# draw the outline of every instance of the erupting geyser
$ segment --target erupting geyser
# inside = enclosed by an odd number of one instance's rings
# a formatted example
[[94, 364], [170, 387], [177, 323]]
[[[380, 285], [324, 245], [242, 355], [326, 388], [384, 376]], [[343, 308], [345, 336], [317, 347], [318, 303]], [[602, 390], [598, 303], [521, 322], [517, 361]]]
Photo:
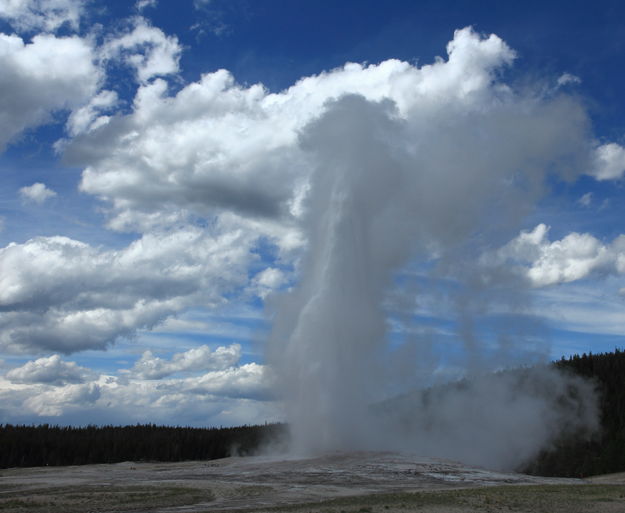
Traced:
[[[594, 427], [595, 409], [590, 386], [546, 368], [497, 376], [478, 374], [486, 357], [499, 342], [521, 339], [526, 329], [527, 297], [529, 286], [524, 277], [503, 266], [485, 266], [483, 256], [518, 234], [523, 219], [543, 193], [546, 178], [572, 179], [586, 170], [592, 150], [585, 111], [576, 100], [558, 92], [515, 91], [498, 77], [502, 69], [513, 62], [514, 54], [497, 36], [482, 38], [465, 28], [448, 45], [449, 60], [418, 67], [392, 60], [365, 68], [351, 66], [317, 77], [316, 87], [329, 91], [321, 114], [299, 131], [298, 145], [303, 169], [308, 171], [308, 192], [304, 200], [300, 226], [308, 245], [299, 268], [299, 283], [276, 301], [268, 353], [292, 429], [294, 451], [309, 452], [339, 449], [403, 449], [501, 467], [518, 465], [554, 438], [564, 424], [573, 429]], [[389, 337], [388, 305], [392, 294], [404, 285], [397, 275], [408, 265], [447, 281], [446, 303], [453, 306], [466, 367], [476, 377], [463, 384], [383, 403], [400, 390], [406, 376], [423, 369], [426, 354], [431, 354], [431, 338], [417, 334], [406, 345], [411, 344], [411, 359], [398, 357], [403, 349]], [[477, 313], [495, 311], [516, 317], [514, 325], [501, 325], [487, 343], [472, 329]], [[353, 79], [358, 72], [368, 80]]]

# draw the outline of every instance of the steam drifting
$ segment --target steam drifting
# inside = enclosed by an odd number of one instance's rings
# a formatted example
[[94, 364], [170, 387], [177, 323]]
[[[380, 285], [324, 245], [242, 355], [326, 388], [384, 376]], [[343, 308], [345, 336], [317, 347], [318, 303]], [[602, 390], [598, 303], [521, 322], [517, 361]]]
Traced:
[[[512, 239], [544, 190], [546, 178], [570, 180], [589, 170], [593, 152], [585, 111], [576, 100], [556, 92], [517, 91], [500, 78], [503, 69], [514, 61], [514, 53], [497, 36], [482, 38], [469, 29], [457, 31], [448, 46], [449, 60], [419, 67], [389, 61], [374, 69], [352, 69], [368, 84], [355, 90], [336, 72], [333, 92], [317, 116], [300, 128], [296, 147], [311, 170], [300, 225], [308, 245], [300, 266], [300, 283], [276, 301], [267, 356], [275, 371], [278, 388], [286, 403], [296, 451], [309, 452], [339, 449], [402, 449], [460, 458], [470, 462], [502, 467], [517, 466], [554, 438], [566, 422], [572, 429], [593, 429], [596, 415], [591, 387], [547, 368], [507, 377], [483, 377], [433, 395], [388, 401], [409, 375], [421, 370], [432, 345], [426, 336], [410, 341], [413, 358], [397, 369], [398, 356], [406, 347], [397, 348], [389, 335], [388, 306], [392, 294], [403, 287], [397, 274], [408, 265], [432, 272], [452, 283], [447, 294], [453, 309], [466, 372], [476, 377], [484, 367], [493, 342], [483, 341], [473, 328], [477, 315], [495, 311], [513, 316], [516, 321], [495, 330], [499, 345], [522, 339], [528, 324], [520, 314], [528, 313], [528, 279], [502, 267], [479, 267], [480, 255]], [[379, 72], [393, 66], [394, 73]]]

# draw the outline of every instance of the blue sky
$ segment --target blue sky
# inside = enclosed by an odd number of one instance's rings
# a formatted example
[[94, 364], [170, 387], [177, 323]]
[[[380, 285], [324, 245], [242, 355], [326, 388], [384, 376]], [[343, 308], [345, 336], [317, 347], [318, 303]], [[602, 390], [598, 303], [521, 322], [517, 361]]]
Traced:
[[[411, 347], [407, 387], [460, 376], [477, 360], [482, 368], [494, 368], [622, 347], [625, 340], [625, 229], [622, 197], [625, 168], [625, 70], [625, 8], [618, 2], [445, 2], [187, 0], [183, 1], [10, 0], [0, 3], [0, 180], [0, 422], [233, 425], [285, 418], [282, 405], [271, 387], [276, 371], [264, 354], [274, 315], [284, 316], [284, 299], [298, 289], [305, 263], [316, 255], [309, 226], [315, 216], [315, 181], [332, 141], [320, 149], [313, 129], [345, 95], [359, 95], [403, 126], [389, 147], [402, 146], [407, 169], [425, 170], [387, 228], [390, 248], [402, 234], [410, 234], [410, 257], [390, 253], [393, 278], [377, 305], [387, 325], [379, 346], [386, 355]], [[366, 166], [356, 145], [350, 167]], [[395, 382], [380, 395], [402, 391]], [[343, 143], [346, 148], [354, 141], [348, 132]]]

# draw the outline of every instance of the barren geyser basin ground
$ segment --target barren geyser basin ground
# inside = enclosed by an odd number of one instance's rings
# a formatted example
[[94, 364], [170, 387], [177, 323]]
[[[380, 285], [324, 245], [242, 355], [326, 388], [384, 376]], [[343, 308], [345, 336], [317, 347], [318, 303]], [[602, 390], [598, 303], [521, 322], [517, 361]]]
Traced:
[[549, 512], [558, 513], [625, 512], [625, 475], [596, 477], [590, 480], [543, 478], [511, 473], [494, 472], [449, 461], [392, 453], [355, 452], [334, 454], [306, 459], [271, 457], [232, 458], [203, 462], [165, 463], [126, 463], [51, 468], [12, 469], [0, 471], [0, 511], [11, 513], [35, 512], [58, 513], [111, 512], [196, 513], [212, 511], [283, 511], [328, 513], [443, 512], [489, 512], [514, 511], [522, 513]]

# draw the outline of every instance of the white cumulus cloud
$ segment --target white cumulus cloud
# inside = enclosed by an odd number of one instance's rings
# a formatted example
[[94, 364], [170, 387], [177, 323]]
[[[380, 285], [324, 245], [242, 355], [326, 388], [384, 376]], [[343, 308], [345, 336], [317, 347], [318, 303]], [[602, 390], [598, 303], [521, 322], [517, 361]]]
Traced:
[[187, 227], [173, 232], [147, 234], [122, 250], [102, 250], [65, 237], [39, 237], [22, 244], [13, 243], [0, 250], [0, 347], [6, 351], [57, 351], [66, 353], [85, 349], [104, 348], [121, 336], [132, 335], [138, 328], [150, 328], [167, 317], [199, 302], [208, 307], [223, 303], [225, 294], [245, 285], [247, 268], [252, 258], [250, 251], [253, 235], [239, 231], [211, 235], [201, 228]]
[[75, 362], [71, 362], [63, 361], [59, 355], [52, 355], [52, 356], [30, 361], [20, 367], [15, 368], [7, 372], [6, 376], [12, 383], [29, 384], [44, 384], [58, 386], [63, 386], [69, 384], [80, 384], [92, 380], [95, 376], [93, 372], [87, 368], [78, 366]]
[[105, 90], [100, 92], [95, 96], [86, 104], [74, 110], [69, 117], [67, 123], [67, 128], [70, 135], [74, 136], [94, 129], [105, 124], [110, 120], [110, 116], [102, 114], [103, 112], [110, 111], [118, 104], [118, 96], [115, 91]]
[[286, 277], [284, 272], [277, 268], [269, 267], [258, 273], [252, 280], [251, 287], [253, 292], [259, 297], [264, 299], [271, 293], [279, 289], [286, 281]]
[[118, 59], [135, 69], [138, 81], [144, 83], [155, 77], [177, 73], [179, 69], [179, 61], [182, 48], [176, 36], [167, 36], [161, 29], [151, 26], [145, 18], [137, 17], [133, 19], [132, 30], [109, 39], [100, 50], [101, 55], [105, 60]]
[[61, 387], [52, 387], [37, 391], [37, 393], [29, 394], [22, 404], [24, 408], [33, 412], [40, 416], [60, 416], [68, 410], [78, 410], [93, 405], [100, 397], [101, 391], [99, 386], [93, 383], [87, 384], [72, 384]]
[[41, 204], [50, 198], [56, 196], [56, 192], [50, 189], [43, 183], [37, 182], [30, 186], [21, 187], [19, 191], [23, 199], [27, 200], [32, 201], [38, 204]]
[[614, 143], [608, 143], [598, 147], [595, 151], [593, 164], [589, 174], [600, 180], [611, 180], [620, 179], [625, 172], [625, 148], [618, 144]]
[[571, 282], [585, 278], [593, 274], [625, 274], [625, 235], [621, 235], [608, 244], [603, 243], [590, 234], [573, 232], [558, 240], [551, 242], [548, 238], [549, 227], [544, 224], [540, 224], [530, 231], [524, 231], [497, 252], [498, 262], [507, 262], [517, 266], [527, 277], [535, 287], [540, 287]]
[[236, 368], [232, 367], [227, 369], [211, 372], [197, 378], [187, 380], [184, 384], [185, 389], [195, 394], [217, 394], [234, 398], [243, 397], [255, 399], [269, 398], [271, 396], [266, 367], [255, 363], [249, 363]]
[[151, 351], [146, 351], [130, 370], [131, 374], [143, 379], [159, 379], [179, 372], [223, 370], [233, 366], [239, 361], [241, 354], [241, 347], [238, 343], [227, 347], [221, 346], [214, 351], [205, 345], [180, 353], [175, 353], [170, 361], [154, 356]]
[[[436, 182], [435, 159], [445, 146], [448, 160], [465, 151], [465, 145], [476, 144], [485, 149], [468, 158], [477, 161], [495, 148], [493, 159], [523, 160], [523, 152], [533, 151], [538, 159], [558, 160], [568, 152], [570, 174], [581, 172], [574, 163], [576, 150], [580, 154], [586, 150], [579, 131], [586, 119], [580, 106], [569, 100], [542, 103], [516, 95], [507, 85], [497, 80], [501, 70], [513, 62], [514, 52], [496, 35], [482, 37], [469, 28], [456, 31], [448, 47], [448, 59], [420, 67], [394, 59], [371, 65], [352, 64], [302, 79], [284, 91], [272, 93], [259, 84], [242, 87], [226, 69], [208, 73], [171, 96], [167, 82], [160, 79], [139, 86], [131, 112], [77, 137], [67, 145], [65, 155], [67, 162], [84, 168], [80, 189], [111, 203], [110, 228], [139, 231], [153, 224], [178, 222], [182, 213], [211, 217], [215, 212], [243, 218], [250, 228], [280, 239], [280, 244], [297, 246], [297, 218], [305, 213], [307, 183], [316, 164], [302, 144], [301, 134], [308, 125], [326, 111], [334, 100], [350, 94], [362, 95], [367, 101], [385, 103], [405, 125], [404, 140], [394, 142], [408, 151], [415, 174], [420, 167]], [[111, 48], [129, 47], [135, 36], [130, 37], [111, 44]], [[460, 163], [443, 162], [461, 178], [469, 175], [459, 170]], [[468, 124], [481, 127], [469, 144]], [[523, 165], [531, 166], [529, 156]]]
[[78, 37], [58, 37], [49, 34], [35, 35], [29, 44], [16, 35], [8, 35], [0, 33], [0, 117], [0, 152], [6, 144], [26, 129], [35, 127], [49, 121], [51, 114], [56, 111], [78, 107], [88, 100], [96, 91], [102, 76], [100, 69], [94, 63], [94, 52], [89, 42]]

